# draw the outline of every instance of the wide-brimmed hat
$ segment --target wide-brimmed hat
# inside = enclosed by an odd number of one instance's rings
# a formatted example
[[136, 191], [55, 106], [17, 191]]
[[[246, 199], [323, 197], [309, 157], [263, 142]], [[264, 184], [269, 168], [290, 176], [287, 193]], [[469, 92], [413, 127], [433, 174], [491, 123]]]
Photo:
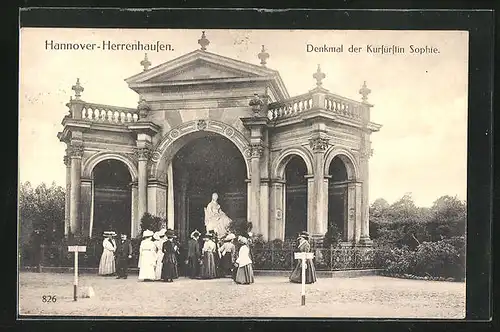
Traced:
[[169, 238], [176, 238], [175, 232], [173, 230], [169, 229], [167, 230], [166, 231], [166, 237]]
[[103, 236], [116, 236], [117, 234], [113, 231], [105, 231], [103, 234]]
[[213, 235], [209, 232], [205, 234], [205, 236], [204, 234], [202, 238], [205, 239], [212, 239]]
[[153, 235], [153, 238], [156, 240], [160, 240], [160, 233], [159, 232], [155, 232]]
[[154, 235], [154, 232], [149, 230], [147, 230], [143, 232], [143, 238], [150, 237]]
[[242, 236], [239, 236], [238, 238], [238, 242], [244, 244], [248, 244], [248, 239]]
[[231, 241], [236, 238], [235, 234], [231, 233], [229, 234], [225, 237], [224, 241]]
[[202, 234], [197, 230], [194, 230], [191, 234], [190, 236], [191, 238], [198, 237]]
[[163, 228], [164, 229], [162, 229], [157, 232], [159, 235], [159, 237], [164, 237], [166, 234], [167, 230]]

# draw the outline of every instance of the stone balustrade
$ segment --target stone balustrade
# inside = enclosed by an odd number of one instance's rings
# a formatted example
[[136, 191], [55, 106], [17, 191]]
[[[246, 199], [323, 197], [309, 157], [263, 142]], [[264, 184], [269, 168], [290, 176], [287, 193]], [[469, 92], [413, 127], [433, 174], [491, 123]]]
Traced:
[[270, 120], [274, 120], [284, 118], [295, 116], [299, 114], [312, 108], [313, 104], [312, 95], [308, 93], [298, 96], [292, 98], [288, 100], [282, 102], [278, 102], [270, 104], [268, 111], [268, 116]]
[[89, 103], [84, 103], [81, 113], [82, 119], [88, 121], [105, 123], [114, 124], [125, 124], [133, 122], [137, 122], [139, 119], [139, 115], [137, 110], [132, 108], [128, 108], [105, 105]]
[[[294, 97], [288, 100], [271, 103], [268, 108], [268, 116], [270, 120], [277, 120], [292, 117], [300, 114], [305, 111], [312, 109], [322, 109], [333, 112], [339, 116], [354, 119], [360, 119], [363, 106], [363, 103], [329, 93], [317, 92], [309, 92], [309, 93]], [[323, 95], [322, 98], [313, 98], [313, 94]], [[324, 100], [324, 103], [316, 105], [315, 102], [319, 100]]]
[[329, 111], [336, 113], [341, 116], [355, 119], [359, 119], [361, 116], [361, 108], [362, 103], [352, 100], [331, 94], [327, 94], [325, 97], [325, 101], [324, 108]]

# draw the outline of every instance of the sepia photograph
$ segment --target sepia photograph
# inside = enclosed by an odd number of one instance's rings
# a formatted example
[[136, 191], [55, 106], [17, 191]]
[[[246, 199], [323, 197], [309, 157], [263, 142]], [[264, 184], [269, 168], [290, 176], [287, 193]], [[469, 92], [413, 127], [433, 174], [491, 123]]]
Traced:
[[469, 41], [468, 31], [366, 30], [123, 29], [79, 28], [21, 28], [19, 66], [18, 317], [107, 317], [180, 318], [184, 317], [305, 318], [384, 318], [465, 319], [466, 306], [467, 149]]

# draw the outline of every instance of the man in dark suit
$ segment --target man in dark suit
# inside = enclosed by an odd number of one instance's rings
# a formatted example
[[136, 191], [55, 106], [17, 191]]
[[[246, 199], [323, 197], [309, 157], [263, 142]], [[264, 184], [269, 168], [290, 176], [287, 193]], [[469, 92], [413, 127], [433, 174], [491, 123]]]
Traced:
[[129, 259], [132, 258], [132, 249], [131, 240], [127, 239], [127, 235], [123, 231], [121, 234], [121, 239], [118, 243], [117, 248], [115, 254], [116, 259], [117, 275], [117, 279], [127, 279], [128, 271]]

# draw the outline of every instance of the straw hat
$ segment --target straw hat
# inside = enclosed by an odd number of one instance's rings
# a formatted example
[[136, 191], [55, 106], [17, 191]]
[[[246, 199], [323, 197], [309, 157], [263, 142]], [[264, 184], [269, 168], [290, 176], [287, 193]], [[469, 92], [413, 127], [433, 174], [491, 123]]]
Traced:
[[193, 238], [198, 238], [201, 234], [198, 230], [194, 230], [191, 234], [190, 237]]
[[159, 235], [159, 237], [164, 237], [166, 234], [167, 230], [163, 228], [164, 229], [162, 229], [157, 232]]
[[239, 236], [238, 238], [238, 242], [242, 244], [248, 244], [248, 239], [242, 236]]
[[227, 241], [231, 241], [237, 237], [232, 233], [231, 233], [227, 235], [224, 240]]
[[117, 234], [113, 231], [105, 231], [103, 234], [103, 236], [116, 236]]
[[150, 237], [154, 235], [154, 232], [149, 230], [147, 230], [143, 232], [143, 238]]
[[159, 232], [155, 232], [153, 235], [153, 238], [156, 240], [160, 240], [160, 233]]

